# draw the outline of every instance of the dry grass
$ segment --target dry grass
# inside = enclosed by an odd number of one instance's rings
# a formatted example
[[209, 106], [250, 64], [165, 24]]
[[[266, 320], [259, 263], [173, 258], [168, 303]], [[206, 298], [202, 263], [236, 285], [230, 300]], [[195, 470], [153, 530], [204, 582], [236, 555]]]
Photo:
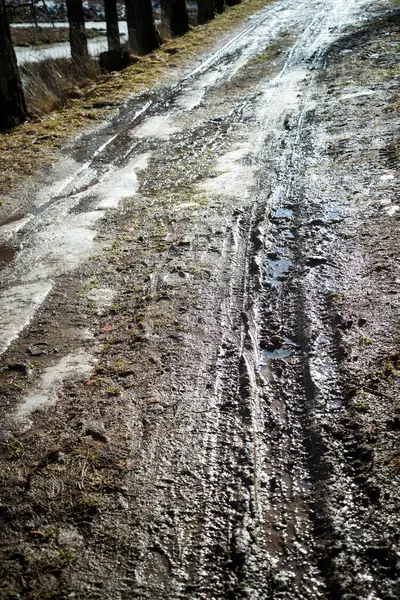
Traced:
[[39, 117], [57, 109], [61, 109], [71, 98], [81, 97], [84, 93], [80, 90], [100, 75], [99, 61], [95, 59], [88, 60], [81, 68], [76, 67], [71, 59], [60, 58], [58, 59], [49, 59], [38, 62], [27, 63], [23, 64], [20, 70], [25, 82], [25, 97], [29, 114], [34, 117]]
[[[19, 27], [13, 27], [11, 30], [12, 39], [14, 46], [21, 46], [25, 47], [47, 45], [52, 45], [58, 43], [69, 41], [69, 30], [67, 27], [63, 28]], [[86, 29], [86, 34], [89, 39], [105, 35], [105, 31], [93, 29]]]
[[159, 51], [144, 57], [124, 71], [100, 77], [83, 87], [84, 96], [79, 98], [70, 98], [66, 107], [54, 111], [49, 115], [18, 127], [10, 133], [0, 135], [0, 160], [1, 164], [0, 183], [0, 200], [26, 182], [27, 177], [37, 174], [40, 168], [54, 161], [61, 146], [71, 137], [94, 121], [100, 121], [110, 114], [110, 103], [114, 105], [121, 104], [128, 98], [154, 86], [166, 76], [171, 68], [183, 67], [201, 52], [206, 51], [223, 35], [236, 27], [249, 16], [274, 0], [245, 0], [244, 2], [229, 9], [208, 24], [194, 28], [185, 36], [166, 42]]

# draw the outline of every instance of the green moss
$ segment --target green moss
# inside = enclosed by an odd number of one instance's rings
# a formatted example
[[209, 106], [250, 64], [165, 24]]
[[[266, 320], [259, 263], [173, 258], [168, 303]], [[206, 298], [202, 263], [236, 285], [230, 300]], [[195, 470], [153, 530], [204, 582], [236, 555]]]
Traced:
[[6, 450], [7, 454], [10, 459], [17, 459], [21, 457], [25, 453], [25, 449], [23, 444], [17, 439], [15, 438], [0, 445]]
[[106, 390], [106, 394], [111, 397], [121, 396], [122, 390], [121, 386], [111, 386]]
[[381, 375], [383, 378], [389, 381], [393, 381], [391, 380], [398, 375], [398, 371], [394, 364], [393, 359], [394, 361], [393, 357], [389, 356], [383, 361]]

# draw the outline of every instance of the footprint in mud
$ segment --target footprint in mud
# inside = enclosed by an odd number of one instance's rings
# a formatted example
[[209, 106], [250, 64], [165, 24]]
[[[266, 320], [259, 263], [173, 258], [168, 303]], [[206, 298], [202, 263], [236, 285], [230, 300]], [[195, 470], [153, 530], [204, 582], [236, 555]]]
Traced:
[[321, 217], [316, 217], [308, 221], [306, 224], [307, 227], [316, 228], [325, 228], [331, 225], [339, 223], [343, 221], [345, 217], [337, 211], [327, 211], [325, 215]]

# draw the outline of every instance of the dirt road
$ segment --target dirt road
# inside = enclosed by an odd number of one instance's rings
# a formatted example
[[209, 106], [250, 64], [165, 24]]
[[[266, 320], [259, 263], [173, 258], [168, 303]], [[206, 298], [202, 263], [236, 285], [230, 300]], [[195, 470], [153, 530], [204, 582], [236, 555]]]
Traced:
[[176, 72], [164, 89], [132, 100], [115, 120], [77, 139], [34, 189], [27, 190], [14, 214], [1, 227], [1, 396], [1, 561], [0, 598], [63, 599], [311, 600], [315, 599], [386, 600], [398, 598], [399, 505], [397, 491], [400, 470], [398, 390], [399, 342], [398, 190], [399, 140], [398, 130], [399, 15], [397, 2], [364, 0], [283, 0], [269, 5], [184, 74]]

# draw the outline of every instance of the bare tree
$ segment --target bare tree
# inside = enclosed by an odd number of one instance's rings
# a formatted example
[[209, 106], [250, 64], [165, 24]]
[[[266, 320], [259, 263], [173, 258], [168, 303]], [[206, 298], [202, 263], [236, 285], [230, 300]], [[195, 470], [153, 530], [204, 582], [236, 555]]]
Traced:
[[110, 51], [115, 50], [121, 50], [120, 33], [119, 35], [118, 17], [117, 4], [116, 0], [104, 0], [105, 11], [105, 15], [107, 31], [108, 48]]
[[213, 19], [214, 17], [214, 0], [198, 0], [198, 24], [203, 24]]
[[155, 24], [151, 0], [125, 0], [129, 42], [130, 48], [139, 54], [146, 54], [160, 47], [161, 41], [158, 30]]
[[53, 28], [55, 28], [55, 25], [54, 20], [50, 11], [45, 1], [46, 0], [42, 0], [43, 8], [45, 12], [47, 17], [52, 24]]
[[89, 55], [85, 30], [85, 24], [82, 0], [66, 0], [67, 13], [69, 24], [69, 33], [72, 59], [77, 65], [82, 66], [86, 61]]
[[161, 0], [161, 10], [163, 23], [165, 23], [170, 30], [173, 36], [179, 36], [185, 34], [189, 29], [189, 19], [187, 1], [185, 0]]
[[10, 28], [4, 0], [0, 0], [0, 131], [6, 131], [16, 125], [21, 123], [25, 119], [27, 114], [19, 72], [16, 57], [11, 39]]
[[35, 27], [38, 27], [38, 23], [36, 7], [36, 2], [32, 1], [30, 3], [30, 8], [33, 24], [34, 22]]

